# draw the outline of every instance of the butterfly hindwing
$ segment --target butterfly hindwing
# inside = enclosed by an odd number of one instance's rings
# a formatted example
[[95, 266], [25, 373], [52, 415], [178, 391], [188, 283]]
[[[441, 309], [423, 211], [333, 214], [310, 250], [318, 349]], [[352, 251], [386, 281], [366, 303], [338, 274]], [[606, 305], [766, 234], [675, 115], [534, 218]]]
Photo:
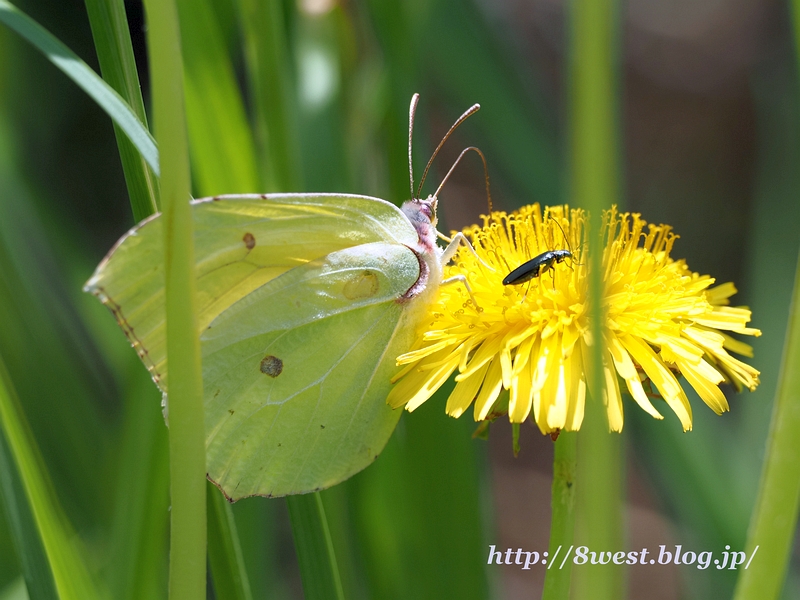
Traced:
[[269, 282], [221, 314], [201, 336], [207, 431], [207, 467], [210, 476], [232, 499], [254, 494], [277, 495], [305, 492], [337, 483], [370, 464], [384, 446], [400, 415], [385, 404], [398, 353], [408, 346], [413, 329], [402, 322], [407, 313], [398, 298], [415, 283], [419, 270], [416, 254], [401, 244], [372, 243], [339, 251], [295, 269]]

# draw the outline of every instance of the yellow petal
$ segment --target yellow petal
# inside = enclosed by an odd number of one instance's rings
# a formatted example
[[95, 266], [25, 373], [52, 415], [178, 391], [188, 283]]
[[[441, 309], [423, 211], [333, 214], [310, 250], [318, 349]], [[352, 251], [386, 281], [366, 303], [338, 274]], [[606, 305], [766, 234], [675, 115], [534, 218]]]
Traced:
[[474, 413], [475, 421], [479, 421], [484, 420], [491, 409], [499, 394], [502, 388], [501, 369], [499, 361], [492, 361], [489, 367], [479, 394], [475, 402]]
[[622, 400], [615, 371], [611, 366], [610, 356], [606, 355], [603, 367], [605, 381], [604, 392], [604, 402], [606, 405], [609, 427], [612, 432], [621, 432], [623, 427], [623, 411]]
[[[720, 414], [729, 410], [729, 406], [727, 400], [717, 384], [724, 379], [721, 374], [710, 366], [706, 361], [702, 361], [701, 365], [696, 366], [687, 362], [683, 363], [679, 362], [679, 367], [689, 383], [696, 391], [701, 398], [715, 413]], [[719, 379], [715, 382], [709, 371], [716, 375]]]
[[513, 423], [523, 423], [531, 411], [532, 403], [531, 378], [529, 369], [524, 369], [522, 373], [517, 374], [513, 377], [510, 390], [509, 411], [509, 420]]
[[[398, 408], [405, 405], [409, 411], [414, 410], [432, 395], [447, 379], [457, 366], [457, 360], [452, 360], [432, 370], [422, 370], [425, 361], [420, 362], [400, 379], [391, 389], [386, 401], [393, 408]], [[430, 356], [429, 360], [436, 361], [445, 357], [450, 349], [444, 349]]]
[[629, 392], [639, 406], [656, 419], [663, 419], [663, 417], [654, 407], [647, 396], [644, 390], [638, 373], [628, 352], [612, 332], [608, 337], [610, 351], [616, 370], [626, 382]]
[[583, 419], [586, 387], [585, 381], [583, 377], [582, 358], [582, 354], [579, 350], [572, 353], [572, 360], [565, 362], [565, 376], [569, 381], [568, 390], [569, 394], [567, 415], [565, 421], [565, 430], [570, 431], [577, 431], [580, 427]]
[[458, 382], [448, 399], [446, 406], [446, 413], [451, 416], [457, 418], [463, 414], [476, 397], [487, 371], [489, 367], [489, 363], [485, 363], [483, 367], [474, 372], [468, 377]]
[[665, 366], [646, 342], [635, 337], [626, 335], [621, 337], [620, 340], [631, 355], [642, 367], [648, 376], [660, 391], [670, 407], [679, 418], [684, 431], [690, 430], [692, 426], [691, 408], [682, 389], [672, 373]]

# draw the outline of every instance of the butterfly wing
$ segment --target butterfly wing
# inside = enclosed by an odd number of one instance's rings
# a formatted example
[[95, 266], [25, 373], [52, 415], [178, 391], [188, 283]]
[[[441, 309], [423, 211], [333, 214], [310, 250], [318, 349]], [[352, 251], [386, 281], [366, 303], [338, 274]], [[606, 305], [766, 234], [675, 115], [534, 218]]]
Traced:
[[232, 499], [255, 494], [273, 496], [306, 492], [328, 487], [364, 468], [377, 457], [395, 426], [401, 411], [392, 411], [385, 403], [398, 354], [410, 346], [413, 329], [404, 318], [410, 314], [398, 300], [415, 282], [420, 270], [416, 256], [405, 245], [374, 242], [342, 250], [292, 270], [257, 289], [220, 315], [201, 336], [207, 431], [207, 465], [209, 477]]
[[[193, 202], [199, 326], [202, 350], [209, 477], [232, 499], [255, 494], [274, 496], [311, 491], [335, 484], [368, 465], [383, 448], [400, 415], [385, 405], [396, 357], [409, 346], [413, 325], [409, 303], [401, 299], [421, 274], [418, 257], [411, 249], [419, 236], [399, 209], [380, 199], [340, 195], [273, 195], [231, 197]], [[159, 218], [152, 218], [130, 231], [104, 260], [85, 287], [108, 305], [158, 385], [167, 391], [164, 316], [163, 232]]]
[[[265, 283], [293, 268], [337, 250], [362, 243], [385, 241], [413, 245], [418, 237], [406, 218], [394, 205], [379, 199], [361, 196], [328, 194], [224, 196], [193, 201], [197, 294], [198, 328], [202, 330], [225, 309]], [[160, 215], [154, 215], [129, 231], [115, 246], [100, 264], [84, 289], [98, 297], [110, 309], [162, 392], [167, 389], [164, 293], [163, 233]]]

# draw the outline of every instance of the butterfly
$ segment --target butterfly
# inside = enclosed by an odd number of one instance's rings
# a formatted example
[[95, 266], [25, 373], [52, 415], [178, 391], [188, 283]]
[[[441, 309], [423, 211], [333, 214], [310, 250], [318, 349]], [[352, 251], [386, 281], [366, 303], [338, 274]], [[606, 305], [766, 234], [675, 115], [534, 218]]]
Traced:
[[[315, 491], [337, 484], [370, 464], [383, 449], [401, 414], [385, 404], [396, 368], [395, 358], [410, 348], [417, 324], [443, 281], [443, 267], [466, 240], [461, 233], [448, 239], [436, 230], [437, 195], [465, 152], [475, 149], [487, 167], [481, 151], [471, 147], [463, 151], [433, 195], [417, 199], [431, 162], [454, 129], [480, 107], [476, 103], [454, 123], [431, 157], [415, 194], [411, 154], [414, 117], [419, 96], [413, 95], [409, 113], [409, 167], [412, 199], [399, 208], [383, 199], [349, 194], [292, 194], [232, 195], [192, 200], [196, 263], [198, 332], [200, 337], [205, 415], [207, 476], [232, 501], [255, 494], [270, 497]], [[166, 399], [168, 384], [165, 326], [162, 218], [157, 214], [134, 226], [111, 250], [84, 287], [110, 309]], [[437, 245], [437, 237], [448, 241], [447, 249]]]

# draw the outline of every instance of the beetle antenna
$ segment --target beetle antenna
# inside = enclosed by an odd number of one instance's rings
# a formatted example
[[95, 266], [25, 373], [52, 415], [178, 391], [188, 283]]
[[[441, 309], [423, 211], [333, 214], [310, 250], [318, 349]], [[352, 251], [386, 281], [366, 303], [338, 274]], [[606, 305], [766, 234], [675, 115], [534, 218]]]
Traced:
[[482, 161], [485, 175], [486, 189], [489, 210], [490, 214], [492, 210], [492, 202], [490, 190], [490, 184], [487, 163], [485, 157], [479, 148], [475, 147], [467, 147], [462, 151], [449, 170], [443, 179], [433, 196], [438, 198], [438, 195], [457, 165], [468, 151], [475, 151], [480, 157]]
[[[426, 166], [419, 184], [416, 194], [411, 193], [413, 198], [418, 198], [426, 177], [434, 159], [449, 137], [458, 127], [465, 120], [480, 109], [480, 104], [474, 104], [458, 118], [445, 135], [433, 153]], [[415, 105], [413, 97], [412, 99], [412, 106]]]
[[560, 224], [557, 219], [551, 217], [551, 220], [556, 223], [557, 227], [558, 226], [561, 231], [565, 241], [571, 254], [572, 254], [571, 246], [562, 226]]
[[409, 167], [410, 189], [411, 194], [410, 198], [414, 198], [414, 181], [413, 172], [412, 149], [413, 145], [412, 143], [414, 122], [416, 110], [419, 99], [419, 93], [414, 93], [411, 100], [409, 111], [409, 130], [408, 151]]
[[560, 224], [557, 219], [553, 219], [551, 215], [551, 220], [556, 223], [561, 231], [570, 253], [570, 257], [572, 258], [572, 263], [580, 265], [583, 263], [579, 263], [574, 260], [574, 255], [571, 246], [562, 226]]

